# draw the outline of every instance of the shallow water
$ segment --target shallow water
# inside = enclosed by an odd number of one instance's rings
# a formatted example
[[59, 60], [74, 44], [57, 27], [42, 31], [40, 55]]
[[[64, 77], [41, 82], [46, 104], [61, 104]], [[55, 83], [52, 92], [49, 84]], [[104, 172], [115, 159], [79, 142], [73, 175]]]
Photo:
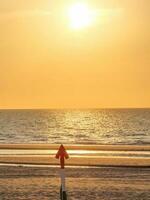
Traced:
[[[93, 157], [97, 156], [97, 157], [101, 156], [105, 156], [105, 157], [109, 156], [113, 156], [118, 157], [118, 156], [127, 157], [139, 157], [143, 158], [145, 157], [150, 158], [150, 151], [109, 151], [91, 150], [67, 150], [68, 153], [71, 157], [76, 156], [84, 156]], [[55, 158], [55, 156], [57, 152], [56, 150], [24, 150], [20, 149], [22, 150], [1, 149], [0, 152], [0, 156], [3, 155], [13, 155], [11, 156], [20, 155], [25, 155], [23, 156], [30, 155], [53, 155]]]
[[136, 144], [141, 145], [146, 144], [150, 144], [150, 109], [89, 109], [85, 110], [0, 110], [0, 143], [59, 143], [82, 144]]

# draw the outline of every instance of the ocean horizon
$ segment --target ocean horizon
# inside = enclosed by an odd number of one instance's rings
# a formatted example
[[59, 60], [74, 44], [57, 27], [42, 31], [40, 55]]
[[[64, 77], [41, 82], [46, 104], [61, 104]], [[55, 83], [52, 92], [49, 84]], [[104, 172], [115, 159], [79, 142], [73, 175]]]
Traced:
[[55, 144], [59, 143], [80, 144], [118, 144], [145, 145], [150, 144], [150, 108], [111, 108], [103, 109], [95, 108], [91, 109], [89, 108], [77, 109], [73, 109], [67, 108], [69, 109], [0, 109], [0, 143], [48, 143]]

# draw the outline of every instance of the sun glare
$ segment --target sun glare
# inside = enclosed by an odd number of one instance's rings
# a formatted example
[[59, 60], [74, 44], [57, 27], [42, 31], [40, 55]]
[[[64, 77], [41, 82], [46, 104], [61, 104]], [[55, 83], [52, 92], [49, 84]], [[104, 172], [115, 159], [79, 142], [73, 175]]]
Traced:
[[69, 12], [70, 26], [75, 29], [80, 29], [88, 26], [92, 23], [93, 19], [93, 15], [92, 10], [90, 10], [89, 6], [86, 4], [80, 3], [72, 5], [69, 9]]

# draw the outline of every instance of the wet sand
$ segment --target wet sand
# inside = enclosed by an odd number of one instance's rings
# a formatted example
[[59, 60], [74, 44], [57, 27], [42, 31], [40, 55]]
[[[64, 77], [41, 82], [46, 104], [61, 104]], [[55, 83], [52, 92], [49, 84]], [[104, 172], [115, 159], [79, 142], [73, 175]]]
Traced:
[[[122, 157], [114, 157], [106, 156], [108, 157], [102, 156], [72, 156], [70, 159], [66, 160], [66, 164], [72, 166], [70, 165], [91, 166], [123, 166], [130, 167], [128, 166], [137, 167], [150, 167], [150, 158], [134, 158], [126, 157], [128, 158]], [[10, 155], [3, 155], [5, 156], [0, 156], [0, 163], [8, 163], [27, 164], [35, 164], [40, 165], [38, 164], [51, 165], [59, 165], [59, 161], [53, 156], [41, 155], [43, 156], [37, 155], [25, 155], [27, 156], [17, 155], [14, 156]]]
[[[90, 145], [83, 145], [77, 144], [79, 145], [73, 144], [75, 145], [65, 144], [65, 148], [71, 150], [97, 150], [116, 151], [114, 150], [119, 151], [150, 151], [150, 145]], [[39, 149], [58, 150], [60, 144], [0, 144], [0, 149]]]
[[[66, 169], [66, 182], [68, 197], [69, 200], [150, 200], [150, 168], [132, 167], [99, 167], [95, 168], [77, 167], [70, 167]], [[10, 166], [0, 166], [0, 200], [59, 200], [59, 188], [60, 184], [59, 173], [59, 168], [47, 166], [48, 167], [40, 167]]]
[[[70, 159], [66, 160], [67, 165], [71, 165], [100, 166], [119, 166], [150, 167], [150, 146], [124, 145], [65, 145], [65, 147], [68, 152], [70, 156]], [[33, 164], [58, 165], [59, 162], [55, 158], [56, 153], [60, 145], [50, 144], [0, 144], [0, 163], [16, 163]]]

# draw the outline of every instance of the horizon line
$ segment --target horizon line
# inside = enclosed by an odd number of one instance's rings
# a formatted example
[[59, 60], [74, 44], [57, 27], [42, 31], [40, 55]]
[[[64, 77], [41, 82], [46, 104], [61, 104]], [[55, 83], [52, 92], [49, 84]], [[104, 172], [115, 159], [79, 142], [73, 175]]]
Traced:
[[44, 108], [40, 107], [42, 108], [0, 108], [0, 110], [83, 110], [94, 109], [92, 110], [96, 109], [94, 110], [99, 109], [103, 109], [101, 110], [106, 109], [150, 109], [150, 107], [89, 107], [85, 108], [81, 107], [78, 108], [72, 107], [56, 108], [52, 108], [46, 107], [48, 108]]

